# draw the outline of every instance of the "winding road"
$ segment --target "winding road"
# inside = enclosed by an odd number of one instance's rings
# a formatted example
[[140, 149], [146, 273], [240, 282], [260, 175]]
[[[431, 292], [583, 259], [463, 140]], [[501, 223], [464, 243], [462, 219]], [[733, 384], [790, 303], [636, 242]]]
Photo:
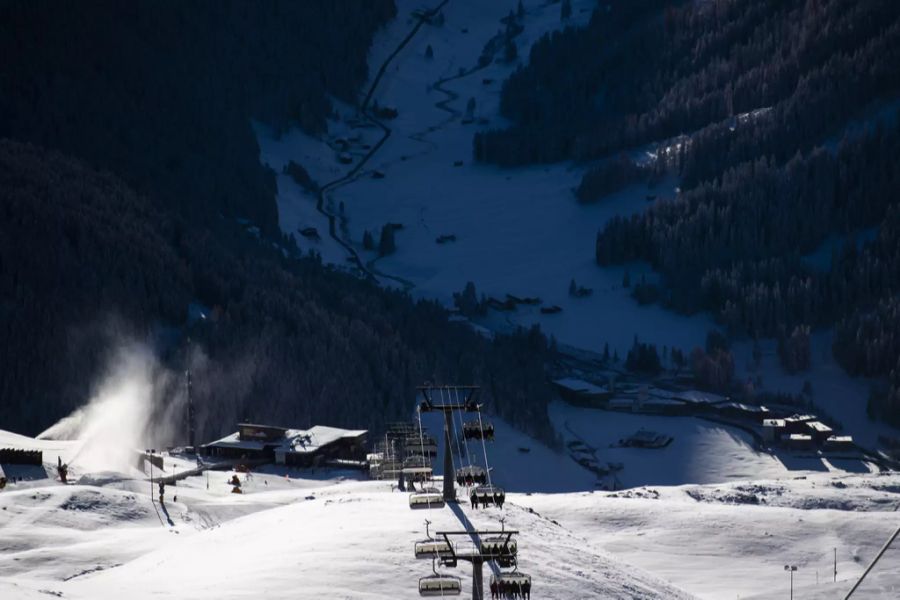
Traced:
[[[380, 66], [360, 105], [360, 114], [366, 121], [382, 130], [382, 136], [348, 173], [321, 186], [317, 198], [316, 210], [328, 219], [330, 237], [347, 251], [350, 261], [354, 263], [364, 278], [388, 280], [398, 283], [405, 292], [416, 286], [407, 279], [378, 270], [376, 264], [380, 257], [365, 261], [353, 245], [339, 234], [336, 222], [340, 217], [328, 209], [329, 204], [333, 205], [334, 194], [341, 188], [352, 183], [365, 173], [364, 168], [382, 148], [395, 131], [372, 113], [370, 106], [378, 86], [390, 65], [421, 29], [451, 1], [443, 0], [432, 8], [415, 16], [416, 24], [385, 59]], [[409, 134], [407, 138], [427, 146], [417, 155], [424, 155], [436, 149], [435, 143], [425, 137], [462, 117], [462, 112], [449, 105], [460, 97], [458, 93], [444, 87], [447, 83], [470, 76], [486, 68], [492, 61], [481, 62], [450, 76], [440, 78], [428, 87], [447, 96], [433, 105], [450, 115], [420, 131]], [[513, 37], [521, 32], [515, 31]]]
[[417, 23], [382, 63], [360, 107], [361, 115], [382, 130], [383, 134], [381, 138], [346, 175], [322, 185], [319, 190], [316, 209], [329, 220], [329, 235], [346, 250], [364, 277], [375, 280], [377, 276], [399, 282], [406, 291], [413, 287], [412, 283], [402, 278], [379, 272], [374, 267], [374, 260], [365, 264], [353, 246], [337, 234], [335, 224], [336, 216], [325, 208], [328, 195], [344, 185], [356, 180], [369, 160], [376, 154], [392, 135], [392, 129], [374, 116], [369, 109], [369, 105], [376, 89], [390, 64], [432, 17], [436, 16], [450, 0], [442, 0], [438, 5], [416, 17]]

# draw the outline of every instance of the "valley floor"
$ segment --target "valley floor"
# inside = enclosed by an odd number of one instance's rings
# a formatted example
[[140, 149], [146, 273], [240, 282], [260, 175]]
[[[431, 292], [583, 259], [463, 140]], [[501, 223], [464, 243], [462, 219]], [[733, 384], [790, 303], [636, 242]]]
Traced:
[[[586, 23], [596, 3], [587, 0], [573, 0], [573, 17], [562, 23], [558, 3], [524, 0], [523, 31], [514, 37], [519, 58], [507, 63], [498, 52], [488, 65], [478, 63], [486, 43], [503, 29], [510, 5], [472, 0], [450, 0], [442, 4], [443, 24], [424, 24], [405, 45], [400, 45], [417, 23], [413, 15], [424, 6], [413, 0], [398, 0], [398, 16], [376, 36], [369, 58], [373, 86], [380, 66], [387, 65], [371, 96], [378, 106], [396, 108], [398, 117], [377, 123], [360, 116], [354, 108], [337, 103], [339, 118], [330, 122], [328, 135], [316, 139], [295, 130], [277, 138], [262, 126], [257, 127], [262, 161], [277, 171], [280, 222], [284, 231], [295, 235], [302, 250], [319, 252], [326, 262], [350, 269], [357, 259], [385, 285], [403, 286], [416, 296], [435, 299], [452, 308], [454, 295], [471, 280], [479, 295], [504, 300], [507, 294], [540, 298], [544, 306], [559, 306], [562, 312], [544, 315], [538, 306], [518, 305], [514, 311], [490, 311], [475, 327], [496, 332], [536, 324], [561, 345], [600, 352], [606, 344], [624, 358], [634, 339], [686, 351], [703, 344], [706, 333], [715, 326], [709, 315], [681, 316], [656, 306], [639, 306], [622, 282], [627, 271], [632, 282], [658, 277], [646, 264], [601, 269], [593, 259], [596, 232], [613, 216], [633, 214], [646, 208], [648, 197], [672, 195], [679, 182], [669, 177], [652, 189], [638, 184], [587, 206], [577, 202], [572, 192], [588, 165], [569, 163], [505, 169], [472, 162], [473, 133], [507, 125], [499, 110], [502, 82], [526, 58], [533, 43], [551, 31]], [[811, 370], [788, 376], [778, 363], [773, 340], [763, 340], [764, 359], [758, 368], [751, 362], [752, 343], [740, 340], [733, 345], [738, 380], [762, 383], [760, 390], [798, 394], [808, 379], [812, 383], [814, 410], [842, 423], [845, 432], [870, 449], [878, 444], [878, 435], [897, 436], [896, 430], [868, 420], [865, 403], [872, 382], [848, 377], [832, 358], [830, 331], [813, 335]], [[320, 208], [334, 220], [334, 238], [328, 235], [329, 221], [317, 208], [317, 195], [304, 190], [281, 170], [291, 159], [303, 165], [320, 185], [330, 183]], [[381, 227], [389, 223], [403, 226], [395, 231], [396, 251], [381, 258], [376, 250]], [[572, 280], [593, 291], [586, 297], [572, 297], [567, 291]], [[315, 226], [321, 239], [305, 238], [298, 231]], [[362, 246], [365, 231], [374, 236], [375, 250]], [[438, 244], [440, 236], [454, 236], [453, 240]]]

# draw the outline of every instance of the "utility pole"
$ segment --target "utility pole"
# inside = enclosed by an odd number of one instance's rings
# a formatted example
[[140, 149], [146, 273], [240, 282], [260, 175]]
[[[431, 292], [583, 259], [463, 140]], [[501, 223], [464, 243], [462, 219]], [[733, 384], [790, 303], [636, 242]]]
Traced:
[[146, 449], [147, 460], [150, 464], [150, 495], [151, 503], [153, 503], [154, 499], [153, 472], [153, 464], [152, 457], [156, 449]]

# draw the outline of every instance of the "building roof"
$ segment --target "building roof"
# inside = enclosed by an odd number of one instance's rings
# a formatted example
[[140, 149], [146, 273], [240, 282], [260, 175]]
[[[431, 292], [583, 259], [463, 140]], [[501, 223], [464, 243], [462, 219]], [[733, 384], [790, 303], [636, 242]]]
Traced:
[[716, 405], [720, 409], [732, 409], [754, 413], [765, 413], [770, 412], [768, 408], [764, 406], [752, 405], [736, 402], [728, 402]]
[[553, 381], [554, 384], [569, 391], [581, 394], [605, 394], [610, 391], [605, 387], [602, 387], [580, 379], [568, 377]]
[[764, 419], [762, 422], [763, 427], [768, 427], [781, 428], [786, 426], [786, 421], [783, 419]]
[[790, 423], [796, 422], [800, 423], [803, 422], [812, 421], [817, 418], [813, 415], [802, 415], [796, 414], [785, 418], [785, 422], [792, 422]]
[[849, 435], [832, 435], [827, 438], [825, 442], [832, 443], [853, 443], [853, 438]]
[[267, 430], [273, 430], [288, 431], [288, 428], [283, 427], [279, 426], [267, 425], [255, 423], [246, 422], [242, 422], [237, 424], [239, 428], [245, 427], [249, 427], [262, 429]]
[[792, 434], [788, 437], [790, 441], [812, 441], [812, 436], [808, 434]]
[[357, 438], [366, 434], [368, 430], [350, 430], [318, 425], [307, 430], [291, 429], [285, 429], [284, 437], [274, 440], [240, 440], [239, 432], [235, 432], [215, 441], [204, 445], [204, 447], [219, 447], [262, 451], [267, 448], [273, 449], [277, 452], [300, 453], [313, 453], [327, 445], [344, 438]]
[[819, 421], [811, 421], [806, 423], [807, 427], [817, 433], [829, 433], [834, 430], [832, 428], [823, 423]]
[[625, 408], [629, 408], [633, 406], [635, 402], [634, 399], [625, 397], [616, 397], [610, 399], [608, 405], [609, 408], [615, 408], [620, 407]]

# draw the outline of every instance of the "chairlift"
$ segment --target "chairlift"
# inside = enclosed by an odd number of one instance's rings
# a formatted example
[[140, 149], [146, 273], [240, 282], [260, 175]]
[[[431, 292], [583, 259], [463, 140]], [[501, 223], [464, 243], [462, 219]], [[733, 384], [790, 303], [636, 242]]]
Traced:
[[496, 584], [499, 587], [515, 586], [522, 590], [527, 584], [527, 588], [529, 595], [532, 582], [532, 579], [530, 575], [516, 571], [511, 572], [501, 572], [495, 575], [491, 575], [490, 580], [491, 587]]
[[416, 542], [414, 546], [415, 557], [418, 559], [431, 559], [449, 557], [453, 557], [453, 551], [449, 543], [445, 540], [427, 539]]
[[442, 493], [437, 488], [427, 488], [423, 490], [409, 495], [409, 505], [411, 509], [438, 508], [443, 508], [445, 504]]
[[466, 421], [463, 425], [463, 433], [466, 440], [479, 440], [483, 439], [489, 441], [493, 441], [494, 437], [494, 427], [492, 423], [488, 422], [484, 422], [477, 420], [473, 420], [471, 421]]
[[505, 502], [505, 491], [500, 487], [492, 485], [477, 486], [473, 491], [478, 504], [485, 506], [492, 504], [496, 504], [499, 505]]
[[479, 547], [479, 551], [483, 556], [492, 558], [503, 557], [515, 558], [517, 551], [517, 544], [516, 540], [508, 536], [487, 537], [480, 541]]
[[446, 575], [442, 575], [436, 573], [419, 579], [419, 594], [424, 597], [441, 596], [460, 595], [462, 587], [460, 577]]
[[470, 487], [474, 485], [484, 485], [487, 481], [487, 473], [481, 466], [471, 465], [456, 469], [456, 481], [459, 486], [465, 486]]
[[429, 474], [432, 469], [430, 459], [426, 457], [412, 455], [405, 458], [403, 462], [403, 472], [410, 474], [423, 472], [427, 471]]
[[436, 456], [438, 451], [437, 442], [431, 437], [426, 435], [421, 437], [417, 436], [411, 436], [406, 438], [404, 442], [404, 446], [408, 455], [422, 456], [423, 455], [430, 457]]
[[430, 480], [432, 476], [432, 468], [429, 460], [420, 456], [411, 456], [404, 460], [403, 465], [401, 470], [406, 480], [412, 482], [424, 482]]

